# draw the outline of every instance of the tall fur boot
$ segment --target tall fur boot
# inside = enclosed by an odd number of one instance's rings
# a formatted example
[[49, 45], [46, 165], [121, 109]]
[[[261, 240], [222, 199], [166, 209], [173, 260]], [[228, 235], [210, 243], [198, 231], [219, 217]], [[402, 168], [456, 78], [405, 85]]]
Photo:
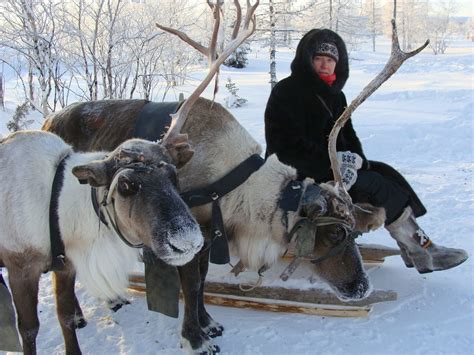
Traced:
[[417, 223], [411, 207], [407, 207], [399, 218], [389, 225], [385, 226], [392, 236], [397, 242], [401, 250], [401, 255], [407, 267], [415, 267], [419, 273], [428, 273], [434, 271], [444, 270], [455, 267], [467, 260], [468, 256], [465, 250], [450, 248], [439, 246], [432, 242]]

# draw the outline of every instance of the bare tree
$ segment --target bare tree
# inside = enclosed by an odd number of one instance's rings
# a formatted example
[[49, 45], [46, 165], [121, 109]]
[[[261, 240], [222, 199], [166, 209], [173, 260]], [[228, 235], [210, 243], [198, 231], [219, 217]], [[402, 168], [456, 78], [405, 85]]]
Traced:
[[283, 0], [267, 0], [262, 2], [262, 6], [259, 16], [257, 17], [259, 30], [258, 35], [258, 39], [264, 46], [268, 46], [269, 50], [269, 64], [270, 84], [272, 88], [277, 84], [276, 70], [276, 55], [278, 46], [289, 46], [292, 37], [291, 34], [295, 32], [300, 32], [296, 24], [302, 21], [305, 15], [311, 11], [318, 1], [310, 0], [302, 2], [298, 2], [294, 0], [287, 1]]
[[430, 4], [430, 6], [427, 10], [426, 22], [425, 23], [424, 34], [430, 38], [430, 47], [435, 55], [438, 54], [444, 54], [448, 46], [448, 38], [451, 33], [452, 14], [453, 14], [457, 5], [456, 1], [445, 0]]
[[363, 6], [363, 13], [367, 18], [367, 27], [369, 31], [372, 42], [372, 49], [374, 53], [376, 50], [376, 36], [383, 34], [383, 3], [379, 0], [380, 1], [374, 0], [365, 0]]
[[4, 74], [3, 68], [4, 70], [3, 62], [2, 65], [2, 69], [0, 73], [0, 104], [3, 110], [5, 109], [4, 98], [5, 91], [4, 86]]
[[[177, 113], [172, 115], [172, 122], [170, 128], [164, 137], [163, 143], [172, 140], [181, 135], [180, 132], [187, 118], [189, 112], [192, 106], [212, 80], [218, 74], [219, 68], [230, 55], [249, 37], [255, 32], [256, 26], [256, 19], [255, 12], [259, 4], [259, 0], [255, 0], [254, 4], [247, 0], [247, 7], [245, 17], [241, 19], [241, 12], [237, 11], [238, 15], [234, 25], [234, 30], [232, 34], [231, 41], [224, 46], [223, 42], [221, 52], [217, 52], [218, 46], [218, 35], [221, 24], [222, 6], [224, 1], [218, 0], [214, 3], [208, 0], [208, 3], [213, 12], [214, 21], [214, 25], [209, 45], [206, 47], [189, 37], [186, 33], [157, 23], [156, 26], [160, 29], [176, 36], [208, 58], [209, 70], [207, 75], [179, 109]], [[239, 1], [234, 1], [235, 5], [239, 10], [240, 6]]]
[[[0, 20], [2, 24], [0, 31], [0, 45], [11, 49], [22, 55], [26, 59], [29, 69], [29, 92], [24, 92], [31, 106], [39, 110], [44, 116], [50, 112], [49, 100], [51, 93], [54, 88], [53, 84], [56, 73], [55, 69], [58, 59], [57, 46], [58, 40], [57, 25], [55, 16], [58, 6], [58, 2], [51, 0], [36, 1], [30, 0], [6, 0], [0, 3]], [[33, 91], [37, 84], [39, 91], [38, 99], [35, 100]]]
[[99, 93], [99, 72], [100, 68], [99, 53], [99, 38], [102, 34], [101, 23], [105, 10], [104, 11], [105, 0], [92, 1], [88, 0], [72, 0], [64, 4], [63, 28], [69, 37], [69, 41], [63, 44], [65, 51], [69, 53], [67, 64], [71, 73], [76, 79], [79, 88], [83, 87], [82, 83], [84, 80], [87, 87], [80, 96], [89, 100], [97, 100]]
[[[423, 42], [426, 37], [424, 29], [430, 2], [426, 0], [398, 0], [395, 5], [396, 7], [396, 15], [401, 41], [401, 48], [406, 51], [412, 49], [416, 45]], [[389, 19], [393, 17], [393, 12], [394, 4], [389, 2], [386, 6], [386, 15]]]

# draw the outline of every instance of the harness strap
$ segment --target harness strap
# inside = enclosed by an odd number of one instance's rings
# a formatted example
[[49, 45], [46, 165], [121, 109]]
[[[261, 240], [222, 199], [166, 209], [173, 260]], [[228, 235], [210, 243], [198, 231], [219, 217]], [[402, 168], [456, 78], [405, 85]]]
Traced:
[[326, 254], [318, 258], [312, 259], [309, 261], [313, 264], [317, 264], [330, 258], [344, 251], [350, 242], [354, 238], [349, 233], [345, 233], [344, 240], [336, 246], [333, 248]]
[[65, 259], [65, 253], [64, 244], [62, 240], [59, 224], [58, 205], [59, 199], [59, 195], [63, 185], [65, 166], [65, 162], [70, 157], [68, 153], [60, 162], [58, 166], [53, 180], [49, 212], [50, 239], [51, 249], [51, 257], [52, 257], [50, 269], [52, 271], [59, 271], [64, 269]]
[[124, 236], [116, 222], [115, 214], [115, 207], [113, 202], [112, 201], [113, 218], [109, 211], [107, 207], [108, 206], [105, 206], [105, 210], [108, 217], [113, 230], [120, 239], [128, 246], [132, 248], [138, 248], [136, 249], [142, 248], [144, 247], [144, 243], [134, 244], [128, 241], [128, 239]]
[[97, 197], [97, 190], [95, 187], [91, 187], [91, 198], [94, 210], [97, 216], [99, 217], [100, 221], [101, 222], [108, 227], [108, 223], [104, 215], [100, 209], [100, 206]]
[[190, 208], [193, 207], [207, 204], [224, 196], [228, 193], [232, 191], [246, 181], [248, 177], [260, 168], [264, 164], [264, 160], [258, 154], [254, 154], [245, 160], [223, 177], [215, 182], [205, 187], [181, 193], [181, 197]]
[[255, 153], [240, 164], [223, 177], [215, 182], [205, 187], [181, 193], [181, 197], [190, 208], [211, 203], [212, 203], [212, 236], [210, 262], [217, 264], [227, 264], [230, 260], [228, 246], [228, 241], [224, 226], [222, 214], [219, 203], [219, 199], [235, 189], [242, 184], [256, 171], [264, 164], [264, 159]]
[[219, 203], [219, 199], [212, 202], [212, 240], [210, 254], [210, 259], [213, 263], [218, 264], [227, 264], [230, 260], [227, 235], [226, 234], [222, 214]]
[[287, 213], [289, 211], [297, 211], [300, 203], [304, 188], [302, 181], [296, 180], [290, 180], [280, 195], [280, 198], [278, 202], [278, 206]]

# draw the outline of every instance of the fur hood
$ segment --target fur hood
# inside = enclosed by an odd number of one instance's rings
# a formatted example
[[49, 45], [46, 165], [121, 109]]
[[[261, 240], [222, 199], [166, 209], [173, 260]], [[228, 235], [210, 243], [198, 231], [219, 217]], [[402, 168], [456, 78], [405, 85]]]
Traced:
[[[349, 74], [348, 56], [345, 44], [341, 37], [333, 31], [328, 29], [313, 29], [306, 33], [299, 43], [297, 48], [295, 57], [291, 65], [292, 76], [296, 77], [307, 85], [314, 88], [317, 92], [325, 92], [335, 94], [340, 92], [343, 88], [348, 78]], [[329, 42], [336, 44], [339, 54], [339, 60], [337, 63], [335, 71], [336, 76], [336, 80], [331, 87], [320, 79], [318, 75], [314, 71], [312, 65], [312, 61], [315, 51], [319, 44]]]

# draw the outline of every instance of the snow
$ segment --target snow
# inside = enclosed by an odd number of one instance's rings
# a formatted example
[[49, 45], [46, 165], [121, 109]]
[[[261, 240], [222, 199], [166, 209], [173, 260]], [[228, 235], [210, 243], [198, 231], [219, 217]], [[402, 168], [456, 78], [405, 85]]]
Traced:
[[[474, 130], [473, 121], [474, 91], [474, 43], [458, 39], [444, 55], [435, 56], [428, 49], [404, 64], [401, 69], [354, 113], [353, 122], [369, 159], [388, 162], [400, 170], [418, 193], [428, 210], [428, 214], [420, 219], [420, 224], [435, 243], [465, 249], [474, 256]], [[474, 347], [474, 274], [472, 258], [457, 268], [442, 272], [420, 275], [413, 269], [406, 269], [400, 257], [389, 257], [384, 264], [367, 269], [375, 289], [392, 290], [398, 292], [398, 301], [375, 304], [368, 318], [333, 318], [295, 314], [273, 313], [250, 310], [207, 306], [209, 313], [225, 326], [224, 336], [214, 339], [225, 354], [472, 354]], [[143, 294], [129, 293], [131, 304], [114, 313], [86, 293], [78, 282], [77, 293], [88, 323], [87, 327], [78, 331], [79, 342], [84, 354], [184, 354], [179, 345], [183, 308], [178, 320], [148, 311]], [[223, 85], [229, 77], [237, 84], [239, 96], [249, 101], [244, 107], [231, 110], [236, 117], [260, 143], [264, 145], [263, 111], [270, 91], [266, 49], [256, 49], [249, 55], [249, 67], [243, 70], [222, 69], [219, 102], [223, 102], [228, 95]], [[40, 355], [64, 353], [63, 341], [55, 313], [54, 299], [49, 274], [42, 277], [39, 298], [39, 314], [41, 326], [37, 342]], [[344, 92], [350, 102], [383, 66], [388, 56], [388, 41], [374, 54], [367, 48], [352, 52], [351, 75]], [[21, 97], [10, 80], [7, 84], [6, 112], [0, 112], [0, 134], [8, 134], [5, 124], [11, 117]], [[279, 49], [277, 56], [278, 79], [288, 75], [294, 49]], [[360, 238], [362, 243], [375, 243], [395, 247], [395, 243], [383, 228]], [[291, 285], [304, 288], [312, 284], [306, 279], [289, 280]], [[223, 270], [214, 268], [211, 277], [218, 277]], [[42, 119], [33, 113], [38, 128]], [[194, 74], [197, 80], [203, 76], [203, 71]], [[256, 281], [255, 273], [245, 276]], [[212, 97], [210, 88], [204, 96]], [[190, 92], [188, 88], [181, 88], [184, 93]], [[278, 282], [271, 279], [267, 283]]]

